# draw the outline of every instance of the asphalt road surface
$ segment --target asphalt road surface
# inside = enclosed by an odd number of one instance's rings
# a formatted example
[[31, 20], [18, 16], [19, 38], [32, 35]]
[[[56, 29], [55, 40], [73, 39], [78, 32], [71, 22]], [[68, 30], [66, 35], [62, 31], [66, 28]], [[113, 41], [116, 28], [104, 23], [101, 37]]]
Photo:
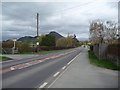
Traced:
[[58, 71], [68, 63], [82, 51], [82, 48], [74, 48], [76, 49], [72, 49], [64, 51], [53, 53], [48, 54], [34, 57], [35, 58], [23, 59], [19, 60], [15, 60], [7, 62], [2, 63], [2, 70], [0, 70], [0, 74], [2, 74], [2, 87], [5, 88], [37, 88], [41, 86], [41, 87], [45, 85], [44, 81], [45, 82], [47, 80], [54, 80], [52, 79], [60, 73]]

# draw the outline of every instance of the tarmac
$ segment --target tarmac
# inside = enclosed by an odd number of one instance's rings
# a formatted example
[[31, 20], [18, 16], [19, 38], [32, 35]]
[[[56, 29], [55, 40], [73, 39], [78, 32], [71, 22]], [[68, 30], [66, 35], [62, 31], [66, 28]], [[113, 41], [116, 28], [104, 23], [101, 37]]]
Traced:
[[108, 69], [98, 67], [90, 64], [89, 62], [88, 53], [87, 54], [88, 49], [86, 47], [75, 59], [65, 71], [48, 87], [51, 88], [118, 88], [118, 71], [116, 71]]

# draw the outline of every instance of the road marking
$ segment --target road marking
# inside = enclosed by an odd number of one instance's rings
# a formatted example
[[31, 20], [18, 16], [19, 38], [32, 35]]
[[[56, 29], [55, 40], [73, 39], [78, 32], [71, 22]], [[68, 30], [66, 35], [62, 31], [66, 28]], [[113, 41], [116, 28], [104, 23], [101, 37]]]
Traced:
[[28, 65], [30, 65], [30, 63], [25, 63]]
[[11, 70], [15, 70], [15, 68], [14, 67], [10, 67]]
[[39, 88], [41, 88], [45, 87], [48, 83], [46, 82], [42, 84]]
[[68, 65], [71, 64], [74, 60], [74, 59], [70, 61], [66, 64]]
[[[47, 88], [49, 88], [61, 77], [65, 72], [66, 71], [68, 70], [68, 68], [66, 69], [54, 80]], [[78, 57], [79, 54], [80, 56], [80, 52], [77, 56], [72, 59], [73, 62], [75, 58]]]
[[53, 75], [55, 77], [61, 72], [58, 72]]
[[68, 62], [67, 65], [68, 65], [72, 62]]
[[61, 68], [64, 69], [67, 67], [65, 66], [63, 67]]
[[[12, 71], [12, 70], [25, 68], [39, 63], [47, 60], [52, 59], [49, 57], [46, 58], [41, 60], [36, 61], [32, 61], [27, 63], [16, 65], [14, 67], [5, 69], [3, 70], [1, 70], [0, 74], [2, 74], [6, 72]], [[54, 57], [54, 58], [62, 56], [68, 54], [68, 51], [66, 54], [64, 53], [59, 54], [55, 56], [51, 56], [53, 58]], [[69, 53], [73, 52], [73, 50], [71, 51], [69, 51]], [[76, 51], [75, 49], [74, 51]]]

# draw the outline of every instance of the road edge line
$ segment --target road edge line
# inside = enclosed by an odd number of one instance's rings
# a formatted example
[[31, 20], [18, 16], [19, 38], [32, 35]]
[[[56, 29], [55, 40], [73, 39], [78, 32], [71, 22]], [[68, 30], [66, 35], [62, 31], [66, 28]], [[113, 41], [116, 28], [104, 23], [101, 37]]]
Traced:
[[61, 72], [57, 72], [52, 76], [55, 77]]
[[43, 88], [49, 83], [45, 82], [38, 88]]
[[[50, 88], [61, 76], [68, 70], [69, 66], [67, 67], [66, 68], [62, 73], [59, 74], [59, 76], [46, 88]], [[79, 54], [74, 57], [71, 61], [72, 61], [71, 64], [74, 60], [75, 59], [82, 53], [80, 52]]]

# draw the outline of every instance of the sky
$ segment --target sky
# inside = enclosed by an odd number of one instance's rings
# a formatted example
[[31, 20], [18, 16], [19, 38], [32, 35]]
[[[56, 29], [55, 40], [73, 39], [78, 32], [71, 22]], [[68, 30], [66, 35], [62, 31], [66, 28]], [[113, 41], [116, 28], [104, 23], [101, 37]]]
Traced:
[[5, 40], [15, 38], [19, 38], [25, 36], [36, 36], [37, 32], [36, 27], [36, 14], [39, 13], [39, 35], [47, 34], [52, 31], [55, 31], [66, 37], [68, 34], [69, 33], [71, 35], [77, 34], [76, 35], [79, 40], [85, 40], [89, 39], [89, 26], [91, 21], [93, 20], [100, 19], [104, 21], [108, 20], [117, 22], [118, 18], [118, 3], [116, 2], [111, 2], [105, 1], [107, 2], [2, 2], [2, 12], [0, 15], [1, 17], [2, 15], [2, 39]]

